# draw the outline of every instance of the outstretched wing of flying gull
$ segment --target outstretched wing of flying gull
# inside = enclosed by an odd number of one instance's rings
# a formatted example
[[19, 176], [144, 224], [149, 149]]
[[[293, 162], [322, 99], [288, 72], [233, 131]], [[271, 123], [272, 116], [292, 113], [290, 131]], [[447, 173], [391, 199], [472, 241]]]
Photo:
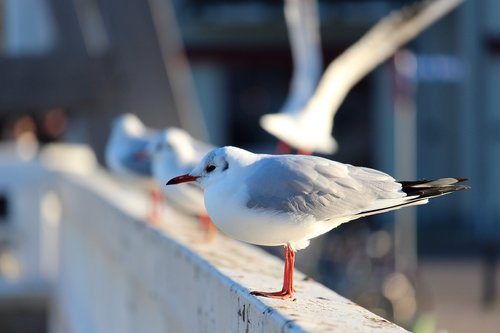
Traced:
[[293, 114], [303, 109], [306, 105], [313, 94], [321, 77], [322, 69], [322, 60], [319, 21], [318, 5], [317, 0], [285, 0], [284, 10], [290, 44], [293, 63], [293, 72], [290, 85], [290, 90], [287, 99], [281, 108], [280, 112]]
[[352, 87], [365, 76], [395, 53], [400, 47], [417, 36], [421, 32], [460, 4], [464, 0], [426, 0], [393, 12], [380, 21], [359, 40], [338, 57], [330, 63], [320, 81], [314, 94], [304, 108], [294, 114], [281, 112], [280, 113], [264, 115], [261, 119], [261, 126], [271, 134], [295, 148], [323, 153], [335, 153], [337, 149], [337, 143], [331, 135], [334, 117], [339, 107]]

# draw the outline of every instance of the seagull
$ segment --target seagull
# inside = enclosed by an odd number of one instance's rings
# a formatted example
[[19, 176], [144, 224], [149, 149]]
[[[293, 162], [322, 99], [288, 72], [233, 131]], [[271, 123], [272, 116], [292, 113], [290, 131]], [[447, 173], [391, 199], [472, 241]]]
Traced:
[[288, 145], [303, 151], [327, 154], [334, 154], [338, 149], [337, 141], [332, 136], [333, 122], [335, 115], [348, 93], [360, 80], [395, 53], [402, 46], [415, 37], [433, 23], [445, 15], [464, 0], [428, 0], [414, 4], [392, 13], [382, 19], [365, 34], [361, 39], [351, 46], [329, 64], [320, 80], [314, 93], [303, 108], [291, 110], [285, 109], [280, 112], [262, 116], [259, 123], [269, 133]]
[[341, 163], [319, 157], [304, 155], [277, 155], [257, 154], [235, 147], [228, 146], [215, 149], [208, 153], [194, 169], [188, 173], [173, 178], [165, 185], [173, 185], [188, 182], [195, 182], [204, 189], [205, 204], [209, 215], [218, 228], [232, 238], [248, 243], [265, 246], [283, 246], [285, 262], [283, 285], [282, 289], [276, 292], [252, 291], [254, 295], [281, 299], [294, 298], [293, 276], [295, 256], [296, 251], [307, 247], [311, 239], [323, 234], [344, 223], [363, 217], [399, 209], [404, 207], [428, 203], [428, 199], [456, 191], [468, 189], [470, 187], [454, 184], [467, 180], [463, 178], [446, 178], [431, 180], [407, 181], [397, 181], [389, 175], [378, 170]]
[[156, 220], [158, 215], [157, 206], [160, 199], [158, 190], [154, 188], [151, 181], [152, 171], [151, 161], [144, 152], [149, 142], [157, 133], [157, 131], [146, 127], [136, 115], [128, 113], [118, 116], [113, 122], [111, 131], [105, 151], [105, 158], [106, 164], [112, 173], [124, 179], [128, 179], [144, 185], [149, 190], [152, 202], [152, 208], [148, 220], [152, 221]]
[[118, 175], [128, 177], [147, 177], [151, 176], [151, 161], [142, 153], [152, 138], [156, 135], [156, 131], [148, 128], [142, 123], [138, 117], [133, 114], [128, 113], [119, 116], [113, 121], [111, 133], [105, 151], [105, 156], [106, 164], [112, 172]]
[[[157, 134], [149, 143], [147, 147], [147, 154], [151, 156], [152, 164], [152, 172], [156, 182], [163, 185], [165, 181], [181, 173], [185, 173], [193, 169], [209, 151], [213, 150], [215, 147], [195, 139], [188, 134], [185, 130], [179, 128], [171, 127]], [[207, 214], [204, 203], [203, 192], [201, 188], [193, 184], [186, 184], [182, 186], [172, 187], [166, 187], [162, 186], [163, 193], [169, 201], [186, 212], [199, 216], [202, 228], [207, 232], [208, 239], [214, 236], [215, 229], [210, 219]]]

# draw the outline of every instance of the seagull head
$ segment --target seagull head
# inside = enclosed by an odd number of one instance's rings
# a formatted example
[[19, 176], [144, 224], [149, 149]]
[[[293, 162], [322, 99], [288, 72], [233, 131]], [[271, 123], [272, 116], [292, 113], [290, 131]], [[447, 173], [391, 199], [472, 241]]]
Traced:
[[182, 163], [194, 159], [195, 153], [190, 135], [185, 131], [181, 129], [173, 127], [167, 129], [162, 131], [150, 141], [146, 149], [146, 153], [153, 158], [158, 158], [162, 160], [170, 160], [175, 159]]
[[194, 169], [189, 173], [174, 178], [168, 181], [166, 185], [173, 185], [186, 182], [196, 181], [202, 188], [206, 188], [214, 184], [222, 181], [230, 175], [235, 174], [243, 167], [250, 162], [255, 155], [245, 150], [234, 147], [227, 146], [225, 147], [217, 148], [208, 153]]
[[112, 132], [123, 133], [128, 133], [131, 135], [139, 135], [145, 131], [144, 125], [141, 121], [136, 115], [130, 113], [126, 113], [119, 116], [113, 120], [112, 127]]

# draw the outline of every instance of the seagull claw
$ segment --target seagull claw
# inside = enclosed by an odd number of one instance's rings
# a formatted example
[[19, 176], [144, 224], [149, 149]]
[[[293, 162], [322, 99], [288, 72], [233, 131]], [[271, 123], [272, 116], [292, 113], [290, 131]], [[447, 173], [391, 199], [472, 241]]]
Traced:
[[294, 298], [294, 292], [289, 290], [280, 290], [282, 291], [272, 292], [253, 291], [249, 294], [255, 295], [253, 296], [258, 296], [270, 298], [281, 299], [289, 299]]

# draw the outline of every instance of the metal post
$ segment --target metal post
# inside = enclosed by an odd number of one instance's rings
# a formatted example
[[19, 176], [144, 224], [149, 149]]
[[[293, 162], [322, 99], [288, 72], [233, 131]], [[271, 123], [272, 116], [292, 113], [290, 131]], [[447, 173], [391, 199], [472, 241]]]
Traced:
[[[417, 130], [415, 97], [415, 90], [416, 58], [414, 54], [407, 50], [403, 50], [396, 53], [394, 57], [394, 109], [395, 113], [394, 124], [394, 157], [395, 175], [398, 180], [411, 180], [416, 179], [417, 155]], [[395, 223], [394, 227], [395, 247], [395, 270], [401, 272], [414, 272], [417, 267], [417, 253], [416, 210], [415, 206], [395, 211]]]

